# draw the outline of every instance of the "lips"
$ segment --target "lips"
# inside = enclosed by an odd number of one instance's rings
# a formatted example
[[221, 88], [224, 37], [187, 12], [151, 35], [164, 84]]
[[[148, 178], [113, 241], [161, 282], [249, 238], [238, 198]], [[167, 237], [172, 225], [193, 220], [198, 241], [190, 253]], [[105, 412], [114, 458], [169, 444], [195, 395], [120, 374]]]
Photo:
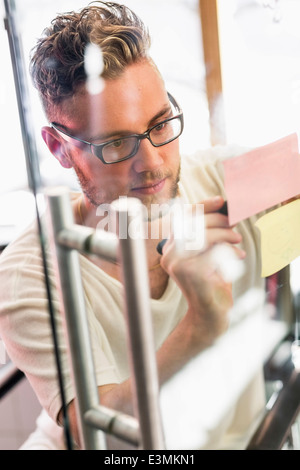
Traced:
[[161, 191], [163, 188], [165, 184], [166, 178], [164, 178], [164, 179], [150, 183], [145, 184], [137, 187], [132, 188], [132, 191], [136, 193], [145, 194], [154, 194]]

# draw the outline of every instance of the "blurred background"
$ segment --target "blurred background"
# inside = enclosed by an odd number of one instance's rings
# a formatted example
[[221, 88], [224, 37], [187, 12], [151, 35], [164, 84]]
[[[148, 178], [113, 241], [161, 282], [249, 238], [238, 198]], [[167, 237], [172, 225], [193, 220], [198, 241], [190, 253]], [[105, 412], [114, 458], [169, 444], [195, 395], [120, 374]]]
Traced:
[[[207, 85], [207, 65], [204, 58], [203, 39], [199, 0], [125, 0], [124, 3], [135, 10], [148, 26], [152, 37], [152, 55], [159, 67], [170, 91], [181, 105], [185, 116], [185, 130], [180, 144], [183, 155], [198, 148], [205, 149], [211, 145], [234, 144], [250, 147], [264, 145], [294, 132], [298, 133], [300, 120], [300, 0], [217, 0], [217, 6], [221, 75], [222, 81], [220, 93], [215, 95], [215, 101], [208, 100]], [[19, 117], [7, 36], [4, 26], [4, 3], [0, 0], [0, 36], [2, 67], [0, 78], [0, 139], [1, 143], [0, 200], [0, 243], [2, 247], [9, 243], [35, 215], [33, 196], [29, 190]], [[27, 383], [24, 379], [10, 394], [0, 401], [0, 449], [17, 449], [34, 427], [40, 408]], [[43, 30], [57, 13], [80, 9], [87, 4], [82, 0], [16, 0], [18, 23], [23, 46], [24, 58], [27, 69], [30, 51]], [[27, 76], [30, 93], [30, 109], [36, 135], [36, 143], [39, 155], [41, 174], [45, 185], [65, 183], [76, 190], [77, 183], [72, 172], [62, 169], [49, 152], [40, 136], [40, 127], [46, 123], [36, 94]], [[292, 289], [298, 290], [297, 259], [291, 274]], [[274, 342], [285, 333], [285, 318], [271, 343], [270, 350]], [[2, 357], [1, 369], [8, 360]], [[211, 121], [213, 115], [213, 129]]]

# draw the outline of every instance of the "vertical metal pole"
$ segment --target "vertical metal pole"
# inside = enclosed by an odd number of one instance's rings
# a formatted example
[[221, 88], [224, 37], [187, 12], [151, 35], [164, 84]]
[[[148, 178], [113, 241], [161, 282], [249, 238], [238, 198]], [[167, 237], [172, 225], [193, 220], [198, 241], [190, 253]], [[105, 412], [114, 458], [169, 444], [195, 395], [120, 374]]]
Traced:
[[295, 321], [295, 311], [290, 281], [290, 264], [282, 269], [277, 273], [277, 312], [278, 318], [284, 320], [288, 326], [292, 326]]
[[106, 448], [103, 432], [96, 429], [85, 423], [84, 418], [85, 412], [99, 404], [99, 399], [95, 376], [94, 366], [85, 306], [78, 252], [60, 245], [56, 242], [60, 231], [71, 226], [74, 222], [69, 192], [67, 188], [55, 188], [47, 190], [46, 194], [50, 210], [53, 241], [55, 245], [60, 283], [60, 292], [63, 302], [63, 310], [66, 327], [66, 334], [69, 344], [70, 361], [76, 395], [78, 425], [84, 449], [89, 450], [98, 450]]
[[218, 14], [218, 0], [199, 0], [199, 8], [201, 23], [203, 49], [206, 71], [206, 88], [210, 119], [210, 123], [211, 141], [212, 145], [222, 144], [226, 143], [225, 119], [224, 112], [223, 94], [222, 85], [222, 78], [219, 35]]
[[34, 194], [42, 187], [39, 165], [39, 160], [34, 135], [34, 129], [30, 106], [28, 86], [26, 80], [26, 71], [21, 40], [20, 25], [16, 20], [16, 11], [15, 0], [4, 0], [6, 16], [4, 20], [8, 36], [14, 79], [21, 129], [27, 169], [28, 185]]
[[165, 449], [165, 444], [159, 402], [159, 387], [152, 320], [150, 305], [150, 292], [148, 278], [148, 270], [144, 238], [138, 234], [142, 226], [142, 205], [138, 199], [132, 198], [121, 198], [112, 203], [112, 207], [115, 212], [117, 232], [119, 237], [123, 277], [123, 281], [125, 289], [126, 313], [128, 328], [128, 337], [132, 376], [135, 387], [135, 407], [140, 426], [142, 448], [151, 450]]

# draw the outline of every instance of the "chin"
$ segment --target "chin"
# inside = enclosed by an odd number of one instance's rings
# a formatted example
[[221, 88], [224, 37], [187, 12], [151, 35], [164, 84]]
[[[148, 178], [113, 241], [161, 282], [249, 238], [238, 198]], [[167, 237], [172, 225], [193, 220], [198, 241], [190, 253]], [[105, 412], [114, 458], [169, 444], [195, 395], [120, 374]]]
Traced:
[[154, 198], [150, 201], [142, 201], [144, 208], [144, 220], [151, 222], [162, 218], [168, 214], [173, 207], [174, 197], [165, 197], [163, 198]]

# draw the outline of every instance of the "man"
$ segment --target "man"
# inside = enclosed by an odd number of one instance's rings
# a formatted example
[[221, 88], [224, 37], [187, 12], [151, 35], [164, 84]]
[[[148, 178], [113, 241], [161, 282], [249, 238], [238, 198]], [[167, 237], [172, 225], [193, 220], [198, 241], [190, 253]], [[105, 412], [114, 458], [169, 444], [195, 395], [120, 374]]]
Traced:
[[[238, 232], [228, 225], [227, 217], [218, 212], [224, 203], [224, 193], [222, 179], [216, 158], [181, 160], [178, 139], [183, 129], [182, 112], [174, 97], [168, 94], [161, 76], [149, 55], [149, 36], [141, 21], [128, 8], [114, 3], [95, 2], [80, 12], [58, 16], [39, 41], [32, 56], [31, 71], [34, 83], [39, 92], [49, 124], [42, 129], [42, 136], [50, 150], [64, 168], [74, 168], [82, 189], [82, 194], [73, 197], [75, 223], [96, 227], [99, 222], [98, 205], [110, 203], [121, 196], [138, 198], [147, 209], [150, 224], [151, 208], [156, 204], [167, 204], [179, 196], [191, 204], [204, 202], [207, 246], [203, 253], [186, 257], [179, 255], [171, 237], [160, 256], [157, 250], [157, 239], [146, 239], [153, 322], [157, 352], [157, 361], [160, 383], [164, 383], [193, 358], [206, 349], [226, 330], [232, 299], [231, 287], [210, 262], [209, 254], [213, 244], [222, 243], [232, 245], [238, 257], [243, 259], [247, 250], [249, 268], [238, 286], [234, 286], [234, 296], [257, 282], [258, 268], [254, 267], [257, 247], [247, 224], [242, 224]], [[47, 299], [41, 275], [42, 267], [36, 231], [32, 227], [4, 252], [0, 265], [1, 295], [0, 333], [14, 363], [25, 372], [43, 407], [54, 421], [61, 422], [61, 401], [57, 381], [51, 334], [48, 320]], [[101, 404], [132, 414], [131, 381], [126, 352], [126, 327], [123, 314], [120, 266], [99, 258], [81, 256], [81, 267], [95, 360], [97, 381]], [[84, 60], [89, 43], [101, 48], [104, 66], [101, 76], [103, 90], [92, 95], [87, 87], [88, 78]], [[68, 368], [67, 348], [63, 345], [61, 352], [70, 420], [76, 441], [80, 444], [75, 409], [76, 401]], [[238, 246], [244, 236], [245, 250]], [[51, 279], [54, 284], [54, 274], [51, 270]]]

